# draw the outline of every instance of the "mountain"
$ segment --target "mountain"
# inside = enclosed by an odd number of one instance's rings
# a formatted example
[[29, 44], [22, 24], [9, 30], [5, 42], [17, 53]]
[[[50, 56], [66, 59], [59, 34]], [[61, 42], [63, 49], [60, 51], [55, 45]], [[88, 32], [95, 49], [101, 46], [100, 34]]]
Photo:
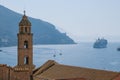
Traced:
[[[34, 44], [74, 44], [75, 42], [68, 36], [64, 33], [62, 33], [58, 30], [56, 28], [54, 25], [48, 22], [42, 21], [42, 20], [29, 17], [28, 17], [30, 21], [32, 24], [32, 32], [34, 33], [34, 37], [33, 38]], [[0, 5], [0, 46], [12, 46], [17, 45], [17, 35], [19, 26], [18, 25], [21, 19], [22, 19], [22, 15], [11, 10], [5, 7]]]

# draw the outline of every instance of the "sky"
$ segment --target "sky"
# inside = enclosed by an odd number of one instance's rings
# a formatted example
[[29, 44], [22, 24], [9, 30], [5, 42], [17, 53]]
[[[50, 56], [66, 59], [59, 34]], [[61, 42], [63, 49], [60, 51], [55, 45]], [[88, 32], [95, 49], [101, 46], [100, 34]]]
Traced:
[[110, 40], [111, 41], [120, 41], [120, 0], [11, 0], [0, 0], [0, 5], [2, 5], [6, 7], [19, 13], [23, 14], [23, 11], [26, 10], [27, 17], [28, 16], [30, 16], [34, 18], [41, 19], [45, 21], [49, 22], [55, 25], [60, 31], [65, 32], [72, 38], [76, 41], [95, 41], [98, 37], [103, 38], [103, 37]]

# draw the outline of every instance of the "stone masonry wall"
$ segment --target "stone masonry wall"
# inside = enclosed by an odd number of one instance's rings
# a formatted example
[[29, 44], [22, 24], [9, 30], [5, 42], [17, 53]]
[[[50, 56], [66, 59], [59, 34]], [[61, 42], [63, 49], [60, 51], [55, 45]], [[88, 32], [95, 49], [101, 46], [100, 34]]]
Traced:
[[8, 66], [4, 64], [0, 64], [0, 80], [8, 80], [9, 76], [9, 67], [6, 67]]

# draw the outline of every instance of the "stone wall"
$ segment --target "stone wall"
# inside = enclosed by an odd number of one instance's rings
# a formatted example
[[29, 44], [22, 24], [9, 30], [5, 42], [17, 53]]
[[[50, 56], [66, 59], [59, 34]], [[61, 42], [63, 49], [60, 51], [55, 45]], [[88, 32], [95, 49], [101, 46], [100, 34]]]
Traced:
[[6, 67], [8, 66], [4, 64], [0, 64], [0, 80], [10, 80], [8, 79], [9, 77], [9, 67]]
[[20, 79], [25, 80], [31, 80], [31, 75], [30, 77], [31, 73], [28, 69], [24, 68], [26, 69], [20, 68], [16, 70], [15, 68], [9, 67], [8, 66], [4, 64], [0, 64], [0, 80], [22, 80]]
[[22, 66], [24, 67], [20, 66], [16, 66], [15, 68], [14, 66], [14, 76], [15, 80], [18, 79], [16, 80], [21, 80], [22, 77], [22, 80], [31, 80], [32, 70], [29, 68]]
[[14, 74], [14, 80], [22, 80], [20, 79], [25, 80], [30, 80], [30, 73], [27, 71], [21, 71], [19, 72], [15, 71]]

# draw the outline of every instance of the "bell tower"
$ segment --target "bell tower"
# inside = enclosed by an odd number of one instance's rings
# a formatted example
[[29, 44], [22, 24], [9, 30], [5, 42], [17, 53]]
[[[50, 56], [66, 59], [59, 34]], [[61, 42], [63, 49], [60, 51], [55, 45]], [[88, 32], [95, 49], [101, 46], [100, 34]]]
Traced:
[[22, 19], [19, 24], [19, 33], [17, 34], [18, 38], [18, 62], [17, 67], [29, 68], [27, 69], [32, 70], [34, 68], [33, 61], [33, 37], [32, 39], [33, 35], [31, 32], [31, 23], [28, 19], [25, 13], [25, 12], [24, 10], [24, 14], [22, 18]]
[[27, 16], [26, 15], [24, 10], [24, 14], [20, 22], [19, 23], [19, 31], [17, 35], [18, 39], [18, 51], [17, 58], [18, 56], [17, 65], [14, 67], [14, 71], [15, 75], [14, 73], [15, 77], [14, 75], [15, 80], [22, 80], [20, 79], [25, 80], [33, 80], [33, 70], [35, 66], [34, 67], [33, 60], [33, 34], [31, 32], [31, 25], [30, 21], [29, 21]]
[[17, 35], [18, 37], [18, 52], [17, 56], [18, 58], [17, 62], [18, 60], [17, 64], [14, 68], [14, 77], [13, 75], [14, 79], [12, 80], [21, 80], [22, 77], [22, 80], [33, 80], [33, 70], [35, 66], [33, 64], [33, 37], [32, 39], [33, 35], [31, 32], [31, 24], [27, 17], [25, 13], [25, 12], [24, 10], [24, 14], [19, 24], [19, 31]]

